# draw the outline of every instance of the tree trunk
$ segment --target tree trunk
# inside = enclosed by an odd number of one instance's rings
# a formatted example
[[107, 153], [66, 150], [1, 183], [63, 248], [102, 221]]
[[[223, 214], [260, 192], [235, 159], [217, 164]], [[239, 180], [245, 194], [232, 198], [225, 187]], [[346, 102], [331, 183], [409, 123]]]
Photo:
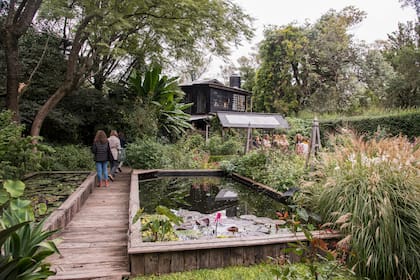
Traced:
[[6, 107], [14, 113], [14, 120], [19, 122], [19, 93], [18, 89], [19, 85], [19, 57], [18, 42], [20, 37], [25, 34], [41, 4], [42, 0], [22, 1], [19, 3], [15, 0], [11, 0], [9, 3], [9, 10], [5, 19], [4, 26], [1, 27], [0, 34], [3, 38], [2, 42], [5, 48], [6, 64], [6, 72], [7, 70], [6, 79]]
[[[35, 137], [40, 136], [41, 127], [45, 119], [51, 110], [53, 110], [62, 99], [73, 90], [78, 87], [78, 86], [81, 81], [83, 76], [87, 70], [86, 70], [84, 65], [78, 62], [79, 53], [83, 44], [87, 39], [85, 32], [85, 29], [89, 23], [96, 15], [90, 15], [85, 18], [81, 23], [78, 28], [75, 35], [70, 53], [68, 58], [67, 65], [65, 81], [63, 83], [56, 91], [44, 104], [38, 111], [33, 121], [31, 128], [31, 136]], [[38, 141], [35, 138], [34, 142]]]
[[13, 118], [15, 121], [19, 122], [19, 107], [18, 84], [19, 84], [18, 77], [19, 69], [18, 46], [18, 37], [11, 32], [6, 31], [5, 37], [5, 45], [6, 67], [6, 93], [7, 91], [6, 100], [6, 108], [10, 110], [14, 113]]
[[31, 128], [31, 136], [39, 136], [42, 125], [45, 119], [51, 110], [53, 110], [61, 100], [64, 97], [71, 92], [73, 88], [72, 87], [71, 83], [64, 83], [63, 85], [59, 87], [56, 91], [44, 104], [38, 111], [33, 121]]

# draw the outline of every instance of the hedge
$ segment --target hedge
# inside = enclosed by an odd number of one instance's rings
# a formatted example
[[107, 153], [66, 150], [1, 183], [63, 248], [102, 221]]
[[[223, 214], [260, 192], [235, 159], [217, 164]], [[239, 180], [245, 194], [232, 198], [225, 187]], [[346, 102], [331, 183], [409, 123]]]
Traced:
[[411, 139], [420, 136], [420, 111], [409, 112], [405, 112], [394, 114], [375, 116], [351, 117], [333, 120], [328, 120], [320, 121], [320, 130], [322, 134], [339, 131], [337, 130], [342, 127], [347, 127], [354, 130], [359, 134], [372, 135], [379, 131], [380, 133], [384, 133], [390, 136], [395, 136], [401, 134], [405, 135]]

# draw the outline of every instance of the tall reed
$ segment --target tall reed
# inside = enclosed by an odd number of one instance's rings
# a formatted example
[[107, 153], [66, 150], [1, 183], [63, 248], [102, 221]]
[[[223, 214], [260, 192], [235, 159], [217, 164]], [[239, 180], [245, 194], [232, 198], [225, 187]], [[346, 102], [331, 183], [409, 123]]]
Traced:
[[399, 137], [365, 141], [360, 137], [348, 132], [332, 140], [337, 144], [334, 148], [335, 152], [323, 154], [321, 160], [324, 164], [324, 170], [327, 179], [324, 183], [317, 200], [317, 207], [319, 212], [325, 220], [334, 223], [341, 216], [340, 229], [347, 238], [352, 252], [349, 257], [349, 263], [359, 275], [366, 276], [372, 279], [420, 279], [420, 150], [418, 144], [409, 142], [405, 137]]

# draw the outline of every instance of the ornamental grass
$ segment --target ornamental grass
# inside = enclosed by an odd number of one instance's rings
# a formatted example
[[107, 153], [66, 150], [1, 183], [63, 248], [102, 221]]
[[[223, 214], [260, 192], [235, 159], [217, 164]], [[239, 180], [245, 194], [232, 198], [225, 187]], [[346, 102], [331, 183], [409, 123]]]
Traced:
[[420, 279], [420, 156], [419, 141], [412, 143], [402, 136], [391, 138], [366, 140], [348, 132], [332, 139], [335, 144], [333, 153], [325, 153], [321, 155], [321, 160], [325, 177], [320, 190], [317, 191], [316, 201], [317, 209], [326, 221], [335, 224], [344, 235], [350, 249], [348, 260], [349, 265], [360, 275], [375, 279]]

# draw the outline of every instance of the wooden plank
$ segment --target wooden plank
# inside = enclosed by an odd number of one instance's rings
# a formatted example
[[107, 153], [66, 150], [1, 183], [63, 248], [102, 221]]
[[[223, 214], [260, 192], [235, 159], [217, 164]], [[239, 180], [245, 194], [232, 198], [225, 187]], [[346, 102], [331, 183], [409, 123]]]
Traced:
[[244, 264], [244, 248], [242, 247], [233, 247], [235, 248], [230, 248], [230, 265], [234, 266], [236, 265], [240, 265]]
[[198, 263], [198, 268], [201, 269], [205, 268], [209, 268], [210, 258], [211, 255], [210, 250], [200, 250], [198, 253], [199, 262]]
[[226, 248], [222, 250], [224, 251], [223, 255], [223, 265], [222, 267], [230, 266], [231, 264], [231, 248]]
[[243, 250], [243, 264], [246, 265], [251, 265], [255, 263], [255, 251], [256, 247], [244, 247]]
[[156, 271], [160, 274], [165, 274], [171, 272], [171, 253], [159, 253], [158, 258], [158, 271]]
[[[63, 256], [52, 256], [47, 259], [59, 273], [55, 276], [49, 278], [54, 279], [112, 279], [116, 278], [120, 279], [124, 275], [129, 275], [129, 261], [127, 251], [128, 213], [128, 203], [130, 179], [130, 175], [122, 177], [118, 176], [117, 180], [108, 188], [100, 189], [96, 188], [90, 189], [82, 195], [80, 199], [76, 200], [74, 204], [63, 209], [67, 219], [73, 219], [59, 235], [64, 241], [58, 247]], [[133, 256], [131, 264], [140, 274], [144, 274], [144, 257]], [[79, 211], [83, 199], [87, 199]]]
[[143, 254], [139, 254], [137, 255], [130, 255], [129, 260], [130, 260], [130, 264], [131, 272], [133, 275], [144, 275], [145, 273], [145, 257]]
[[[299, 240], [303, 242], [307, 238], [301, 233], [294, 234], [294, 233], [275, 236], [249, 237], [242, 237], [227, 239], [196, 240], [184, 241], [162, 242], [158, 244], [152, 244], [142, 243], [141, 246], [129, 248], [129, 253], [144, 253], [166, 251], [164, 252], [171, 251], [197, 250], [230, 247], [237, 247], [258, 246], [271, 244], [295, 242]], [[321, 239], [332, 239], [341, 237], [341, 235], [337, 233], [330, 234], [326, 233], [321, 235]]]
[[151, 253], [149, 254], [145, 254], [144, 257], [144, 267], [145, 267], [144, 271], [146, 275], [156, 273], [158, 270], [158, 264], [159, 266], [158, 257], [158, 253]]
[[266, 257], [265, 254], [264, 250], [264, 246], [257, 246], [255, 247], [254, 248], [254, 262], [252, 264], [256, 263], [260, 263], [264, 261]]
[[190, 251], [184, 251], [184, 269], [187, 270], [194, 270], [198, 268], [198, 252], [197, 250], [194, 250]]
[[170, 253], [166, 253], [171, 255], [171, 266], [170, 271], [173, 272], [177, 272], [184, 271], [184, 264], [185, 266], [184, 256], [183, 252], [174, 252]]
[[224, 265], [223, 260], [224, 262], [223, 256], [226, 250], [224, 249], [212, 249], [214, 250], [210, 250], [210, 255], [209, 268], [214, 268], [223, 267]]

